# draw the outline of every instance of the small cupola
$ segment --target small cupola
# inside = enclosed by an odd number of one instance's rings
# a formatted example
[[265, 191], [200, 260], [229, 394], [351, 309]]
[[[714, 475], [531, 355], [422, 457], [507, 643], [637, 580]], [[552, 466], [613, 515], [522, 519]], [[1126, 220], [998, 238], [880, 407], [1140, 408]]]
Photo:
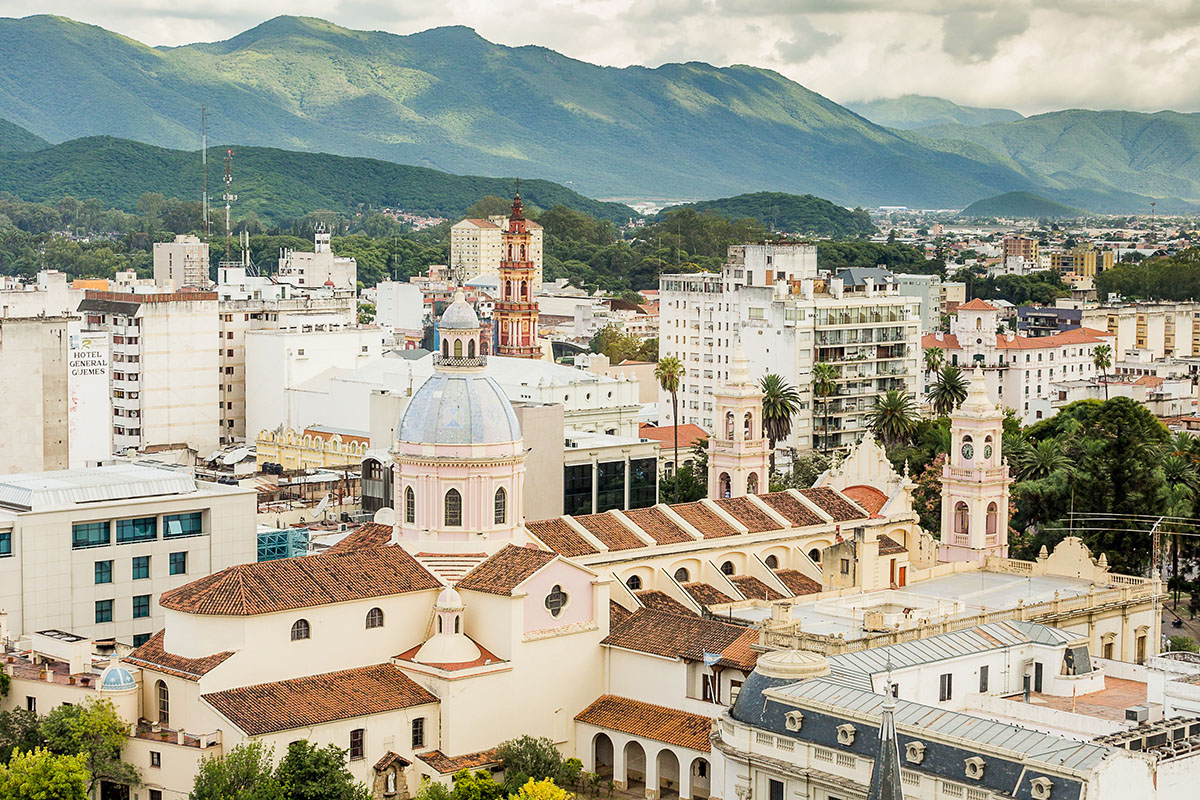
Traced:
[[434, 635], [423, 644], [412, 659], [419, 663], [433, 665], [461, 664], [474, 661], [480, 658], [482, 654], [479, 648], [464, 632], [463, 618], [464, 606], [460, 594], [454, 589], [448, 586], [439, 595], [435, 603]]

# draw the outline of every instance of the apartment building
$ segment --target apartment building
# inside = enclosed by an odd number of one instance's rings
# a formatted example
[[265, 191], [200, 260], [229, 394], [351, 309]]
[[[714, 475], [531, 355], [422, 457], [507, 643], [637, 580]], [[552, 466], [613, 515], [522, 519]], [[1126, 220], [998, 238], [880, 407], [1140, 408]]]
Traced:
[[69, 341], [68, 326], [71, 317], [0, 317], [0, 373], [5, 376], [4, 413], [0, 415], [0, 473], [67, 468], [69, 461], [69, 440], [68, 433], [69, 399], [68, 371]]
[[220, 360], [215, 343], [219, 335], [218, 295], [212, 292], [130, 293], [89, 291], [79, 306], [79, 314], [85, 317], [85, 334], [94, 331], [111, 335], [112, 440], [114, 451], [169, 445], [184, 445], [201, 458], [213, 452], [220, 444]]
[[153, 267], [154, 283], [158, 288], [173, 292], [185, 287], [208, 288], [212, 283], [209, 277], [209, 245], [194, 235], [176, 235], [172, 242], [154, 243], [153, 248]]
[[255, 491], [197, 480], [188, 472], [128, 463], [93, 468], [0, 475], [0, 608], [7, 610], [9, 628], [16, 636], [53, 628], [91, 639], [112, 639], [137, 646], [163, 627], [163, 615], [157, 600], [163, 592], [228, 566], [256, 560]]
[[20, 277], [9, 276], [0, 279], [0, 317], [21, 317], [72, 315], [85, 295], [85, 290], [73, 288], [64, 273], [54, 270], [43, 270], [38, 273], [34, 282], [29, 283]]
[[1081, 326], [1107, 331], [1114, 337], [1112, 344], [1114, 360], [1131, 350], [1145, 350], [1155, 358], [1200, 356], [1200, 302], [1182, 302], [1178, 303], [1126, 303], [1082, 308]]
[[1009, 236], [1004, 239], [1002, 246], [1002, 258], [1006, 261], [1012, 257], [1028, 263], [1037, 263], [1039, 256], [1039, 240], [1030, 237], [1016, 236]]
[[[463, 219], [451, 227], [451, 241], [450, 266], [460, 281], [464, 282], [482, 275], [498, 277], [502, 251], [502, 232], [510, 227], [509, 217], [502, 215], [494, 215], [484, 219]], [[544, 230], [538, 223], [526, 219], [526, 225], [530, 234], [529, 247], [529, 259], [535, 266], [534, 294], [539, 291], [543, 280], [543, 254]]]
[[1094, 278], [1097, 273], [1111, 268], [1114, 264], [1114, 252], [1110, 250], [1098, 250], [1089, 243], [1068, 249], [1045, 251], [1039, 256], [1039, 264], [1042, 268], [1052, 270], [1063, 276], [1072, 276], [1078, 278]]
[[315, 251], [311, 252], [287, 249], [281, 251], [276, 278], [278, 282], [306, 288], [326, 288], [357, 292], [357, 265], [354, 257], [341, 257], [334, 255], [331, 245], [331, 233], [319, 231], [314, 234]]
[[942, 316], [944, 312], [943, 299], [943, 283], [939, 275], [903, 274], [896, 274], [895, 279], [899, 295], [917, 298], [920, 302], [919, 314], [922, 332], [932, 332], [940, 329]]
[[[793, 421], [791, 436], [779, 448], [840, 448], [854, 444], [867, 429], [868, 413], [876, 397], [890, 389], [917, 391], [921, 319], [919, 299], [899, 295], [894, 279], [888, 281], [874, 271], [846, 270], [835, 276], [818, 277], [815, 245], [795, 243], [764, 243], [731, 247], [727, 263], [719, 274], [663, 275], [660, 280], [660, 356], [677, 356], [686, 370], [679, 394], [679, 424], [694, 424], [713, 431], [714, 391], [727, 379], [732, 356], [739, 345], [744, 350], [754, 380], [769, 372], [779, 374], [801, 392], [801, 411]], [[838, 370], [837, 388], [827, 399], [813, 395], [812, 368], [818, 362], [832, 363]], [[672, 424], [670, 396], [660, 393], [660, 424]]]

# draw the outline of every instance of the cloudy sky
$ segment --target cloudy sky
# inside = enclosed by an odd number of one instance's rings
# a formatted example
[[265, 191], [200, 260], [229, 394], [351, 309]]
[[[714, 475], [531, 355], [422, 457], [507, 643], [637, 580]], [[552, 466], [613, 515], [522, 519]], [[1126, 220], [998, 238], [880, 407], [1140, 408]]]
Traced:
[[348, 27], [408, 33], [451, 23], [469, 25], [491, 40], [509, 45], [538, 44], [590, 62], [618, 66], [699, 60], [720, 64], [745, 63], [776, 69], [812, 89], [840, 101], [918, 93], [942, 96], [964, 104], [1002, 106], [1029, 113], [1068, 107], [1200, 111], [1200, 0], [743, 0], [454, 0], [444, 3], [411, 0], [210, 0], [186, 6], [175, 0], [0, 0], [0, 15], [59, 14], [110, 28], [146, 43], [168, 45], [226, 38], [280, 13], [318, 16]]

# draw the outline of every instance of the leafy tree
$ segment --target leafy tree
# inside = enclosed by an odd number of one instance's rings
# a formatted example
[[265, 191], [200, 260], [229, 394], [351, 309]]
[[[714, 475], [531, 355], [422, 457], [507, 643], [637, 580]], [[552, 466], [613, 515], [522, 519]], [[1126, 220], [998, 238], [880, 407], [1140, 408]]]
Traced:
[[597, 332], [589, 341], [589, 348], [592, 352], [605, 354], [612, 364], [618, 364], [626, 360], [653, 361], [657, 359], [657, 340], [643, 340], [626, 332], [617, 324], [609, 324]]
[[[655, 370], [655, 377], [662, 389], [670, 394], [672, 405], [672, 418], [674, 425], [674, 437], [673, 445], [674, 463], [676, 471], [680, 470], [678, 436], [678, 429], [681, 422], [678, 415], [678, 401], [677, 396], [684, 373], [684, 368], [679, 359], [673, 356], [668, 356], [660, 359]], [[675, 502], [679, 502], [678, 495]]]
[[503, 795], [503, 787], [493, 779], [490, 772], [486, 770], [478, 770], [473, 773], [468, 770], [464, 769], [453, 775], [453, 788], [451, 794], [452, 800], [495, 800]]
[[870, 414], [869, 427], [888, 447], [908, 439], [916, 430], [919, 416], [917, 406], [911, 395], [904, 391], [892, 389], [880, 396], [876, 397]]
[[760, 379], [760, 388], [763, 394], [762, 407], [763, 427], [769, 441], [770, 461], [769, 472], [775, 474], [776, 442], [787, 438], [791, 431], [792, 419], [799, 410], [801, 401], [798, 391], [780, 376], [774, 373], [768, 373]]
[[90, 795], [100, 781], [137, 786], [140, 782], [139, 773], [134, 767], [121, 759], [121, 752], [127, 740], [128, 726], [120, 719], [111, 701], [105, 699], [81, 705], [62, 705], [53, 709], [41, 722], [41, 733], [45, 740], [47, 750], [60, 755], [82, 755], [90, 777], [88, 791]]
[[0, 698], [8, 697], [7, 696], [10, 690], [11, 680], [7, 674], [0, 669]]
[[1058, 439], [1047, 438], [1023, 450], [1017, 460], [1017, 475], [1023, 480], [1040, 480], [1048, 478], [1061, 471], [1068, 471], [1073, 463]]
[[89, 796], [90, 775], [85, 765], [85, 755], [57, 755], [43, 748], [27, 752], [16, 750], [6, 765], [0, 762], [0, 797], [4, 800], [86, 800]]
[[511, 793], [515, 793], [529, 782], [540, 782], [557, 780], [563, 775], [564, 762], [561, 754], [549, 739], [525, 735], [515, 739], [509, 740], [500, 744], [497, 749], [497, 758], [505, 772], [504, 788]]
[[376, 305], [371, 303], [363, 302], [358, 302], [358, 322], [362, 325], [368, 325], [373, 323], [376, 315]]
[[937, 346], [933, 346], [925, 349], [923, 353], [924, 366], [926, 372], [938, 372], [941, 368], [945, 361], [945, 354], [943, 348]]
[[1168, 637], [1168, 643], [1167, 650], [1171, 652], [1179, 652], [1200, 653], [1200, 643], [1190, 637], [1181, 635], [1173, 635]]
[[838, 368], [832, 364], [819, 362], [813, 365], [812, 374], [812, 386], [814, 395], [821, 398], [823, 422], [823, 432], [822, 443], [825, 447], [813, 449], [821, 449], [827, 456], [829, 448], [829, 399], [837, 390]]
[[365, 786], [355, 781], [347, 766], [347, 751], [332, 744], [320, 749], [305, 739], [291, 743], [276, 772], [276, 777], [290, 800], [369, 800], [370, 794]]
[[1093, 361], [1094, 365], [1101, 373], [1105, 391], [1105, 399], [1109, 400], [1109, 394], [1107, 376], [1107, 370], [1111, 368], [1112, 364], [1112, 355], [1111, 346], [1107, 344], [1100, 344], [1095, 347], [1093, 351]]
[[15, 708], [9, 711], [0, 712], [0, 763], [6, 763], [16, 749], [27, 752], [43, 746], [44, 741], [40, 731], [40, 721], [35, 713], [19, 708]]
[[937, 416], [948, 416], [966, 399], [968, 388], [967, 380], [959, 368], [951, 365], [945, 365], [938, 373], [935, 381], [928, 391], [927, 396], [932, 405]]
[[268, 750], [258, 740], [236, 746], [224, 755], [202, 759], [188, 800], [285, 800], [287, 794], [274, 773], [272, 751]]

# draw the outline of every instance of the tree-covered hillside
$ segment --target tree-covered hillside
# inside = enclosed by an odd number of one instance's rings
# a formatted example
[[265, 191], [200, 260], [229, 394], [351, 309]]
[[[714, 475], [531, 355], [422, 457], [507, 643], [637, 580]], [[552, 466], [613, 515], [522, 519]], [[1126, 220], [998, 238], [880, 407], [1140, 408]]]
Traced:
[[1011, 109], [962, 106], [943, 98], [908, 94], [899, 97], [846, 103], [847, 108], [882, 126], [900, 129], [916, 129], [939, 124], [983, 125], [996, 122], [1008, 122], [1023, 119], [1022, 115]]
[[868, 236], [878, 231], [868, 214], [861, 209], [851, 210], [812, 195], [796, 195], [777, 192], [759, 192], [709, 201], [687, 204], [699, 212], [712, 211], [728, 217], [754, 219], [772, 231], [785, 234], [840, 237]]
[[19, 126], [0, 118], [0, 153], [11, 152], [24, 152], [36, 150], [47, 147], [49, 143]]
[[959, 216], [967, 218], [982, 218], [1001, 217], [1022, 219], [1045, 218], [1057, 219], [1082, 217], [1087, 212], [1059, 203], [1030, 192], [1010, 192], [1001, 195], [976, 201], [960, 212]]

